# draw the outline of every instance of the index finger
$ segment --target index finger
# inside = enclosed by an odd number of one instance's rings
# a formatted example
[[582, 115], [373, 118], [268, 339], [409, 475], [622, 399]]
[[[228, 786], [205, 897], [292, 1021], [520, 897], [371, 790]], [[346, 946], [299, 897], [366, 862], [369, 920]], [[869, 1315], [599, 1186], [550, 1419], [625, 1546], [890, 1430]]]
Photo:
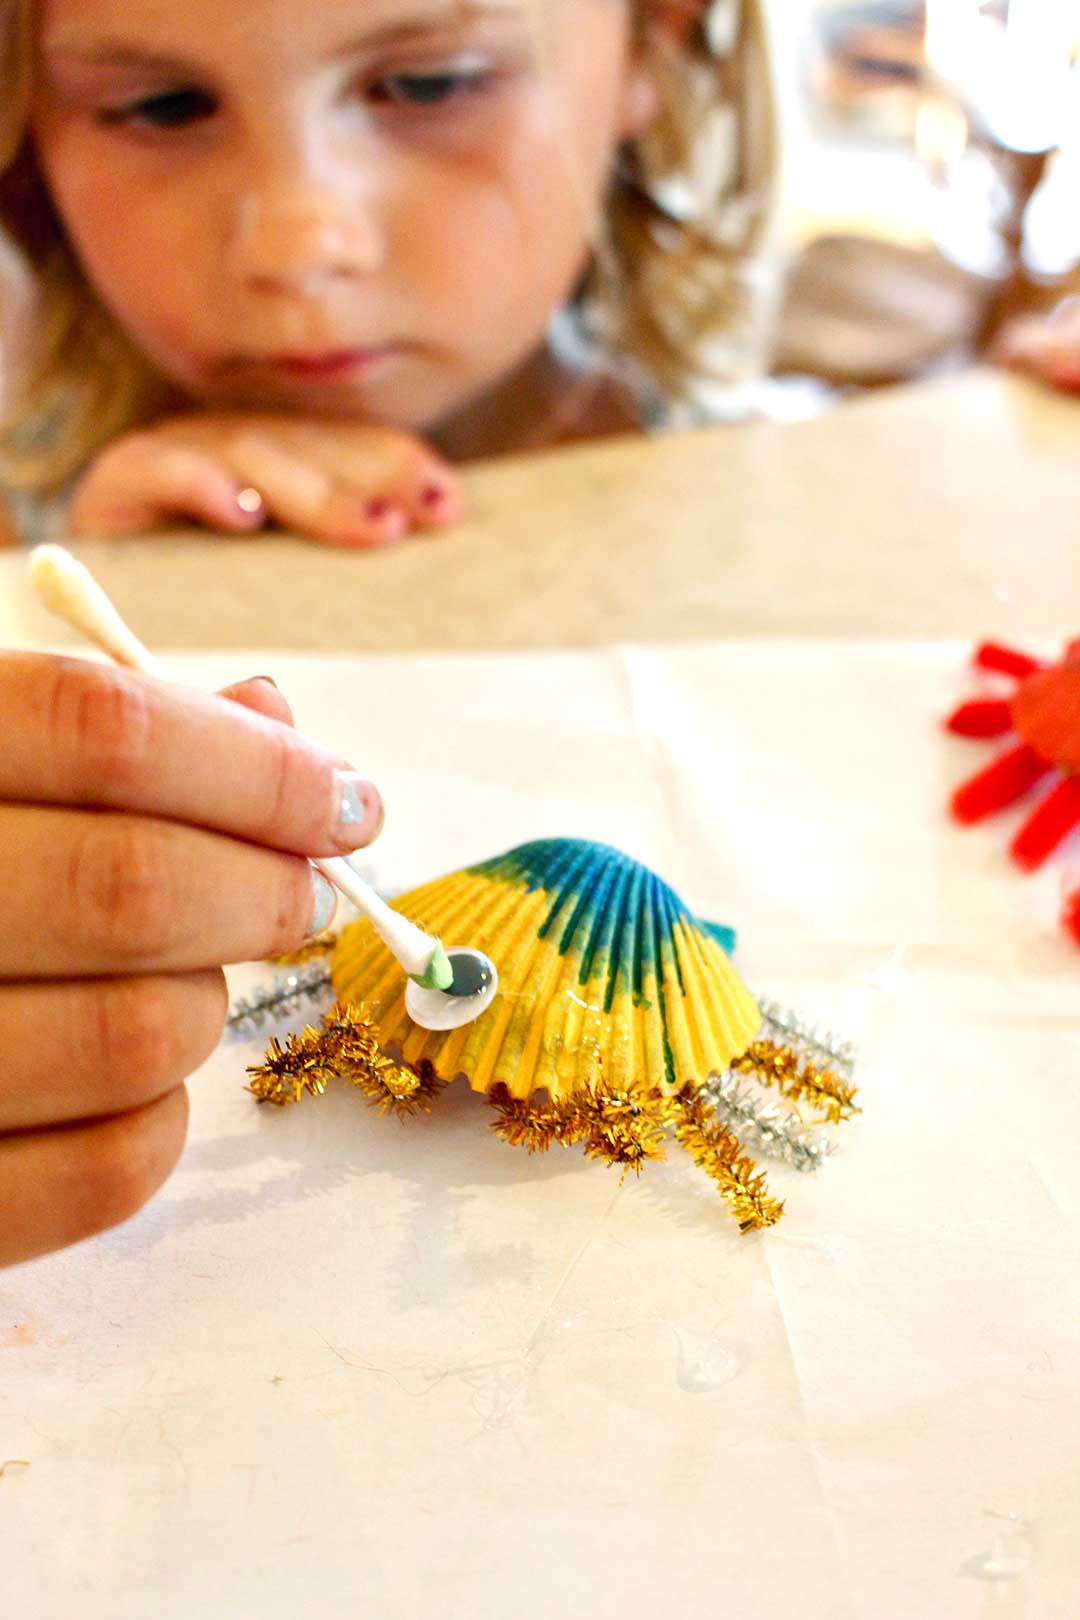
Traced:
[[0, 801], [121, 809], [205, 827], [284, 851], [311, 856], [329, 855], [363, 847], [378, 833], [382, 819], [382, 802], [371, 782], [289, 727], [227, 699], [159, 681], [141, 673], [64, 657], [16, 653], [0, 656]]

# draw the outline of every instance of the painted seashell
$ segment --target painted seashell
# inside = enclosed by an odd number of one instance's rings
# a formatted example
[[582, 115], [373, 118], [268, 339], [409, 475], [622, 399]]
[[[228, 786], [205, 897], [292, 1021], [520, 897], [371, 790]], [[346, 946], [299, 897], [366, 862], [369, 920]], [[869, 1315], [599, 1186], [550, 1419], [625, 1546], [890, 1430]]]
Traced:
[[[284, 1048], [273, 1038], [263, 1064], [249, 1066], [250, 1090], [260, 1101], [285, 1106], [322, 1093], [336, 1076], [357, 1087], [380, 1112], [427, 1113], [447, 1084], [461, 1077], [488, 1098], [498, 1117], [491, 1126], [504, 1141], [534, 1152], [579, 1144], [587, 1156], [638, 1173], [673, 1138], [712, 1180], [744, 1232], [773, 1225], [784, 1209], [745, 1150], [749, 1146], [800, 1170], [814, 1170], [832, 1149], [799, 1111], [802, 1106], [836, 1123], [856, 1112], [851, 1050], [770, 1003], [758, 1007], [729, 962], [730, 931], [695, 917], [663, 881], [641, 864], [605, 845], [553, 838], [527, 844], [401, 895], [396, 907], [442, 941], [450, 957], [481, 951], [495, 971], [459, 1027], [427, 1027], [440, 1023], [366, 919], [343, 930], [329, 972], [337, 1003], [321, 1020], [290, 1036]], [[300, 986], [296, 977], [236, 1011], [238, 1027], [270, 1014]], [[446, 1003], [455, 1021], [462, 999], [426, 989], [421, 996]], [[780, 1107], [763, 1096], [772, 1089], [799, 1106]]]
[[480, 1093], [503, 1085], [514, 1099], [543, 1090], [556, 1100], [602, 1083], [616, 1092], [646, 1083], [672, 1093], [728, 1068], [761, 1031], [762, 1014], [729, 961], [730, 931], [696, 918], [668, 885], [642, 864], [606, 845], [564, 838], [536, 841], [414, 889], [392, 903], [447, 946], [470, 945], [486, 953], [498, 969], [499, 990], [488, 1009], [466, 1027], [447, 1031], [422, 1030], [407, 1014], [402, 970], [366, 920], [345, 928], [333, 955], [331, 980], [341, 1003], [362, 1003], [381, 1046], [413, 1069], [426, 1068], [444, 1082], [462, 1076]]

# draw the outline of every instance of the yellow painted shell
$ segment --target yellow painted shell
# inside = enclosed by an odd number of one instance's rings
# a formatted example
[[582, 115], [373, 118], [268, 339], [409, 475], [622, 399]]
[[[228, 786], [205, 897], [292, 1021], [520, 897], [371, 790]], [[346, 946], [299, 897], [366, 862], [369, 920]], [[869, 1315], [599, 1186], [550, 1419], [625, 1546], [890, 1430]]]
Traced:
[[393, 905], [449, 947], [468, 944], [488, 954], [499, 972], [499, 990], [492, 1005], [470, 1026], [432, 1033], [414, 1024], [405, 1010], [405, 975], [366, 920], [345, 928], [334, 952], [331, 978], [340, 1001], [364, 1004], [380, 1045], [415, 1069], [428, 1065], [445, 1082], [463, 1076], [480, 1093], [503, 1084], [516, 1099], [544, 1089], [557, 1100], [599, 1083], [617, 1092], [644, 1085], [672, 1093], [725, 1069], [751, 1045], [762, 1025], [762, 1014], [732, 967], [724, 946], [725, 930], [694, 918], [672, 890], [648, 869], [607, 845], [552, 838], [524, 845], [494, 859], [436, 880], [399, 897]]

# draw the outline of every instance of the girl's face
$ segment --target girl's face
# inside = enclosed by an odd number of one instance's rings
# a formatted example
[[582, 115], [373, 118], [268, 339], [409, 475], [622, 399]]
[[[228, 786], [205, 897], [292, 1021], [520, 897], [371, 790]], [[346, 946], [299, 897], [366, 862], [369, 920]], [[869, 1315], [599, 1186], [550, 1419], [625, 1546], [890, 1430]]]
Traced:
[[207, 403], [355, 416], [415, 429], [432, 428], [505, 376], [533, 351], [582, 270], [617, 143], [645, 121], [649, 95], [633, 65], [626, 0], [149, 0], [39, 0], [33, 128], [38, 155], [67, 235], [100, 298], [155, 365], [187, 393]]

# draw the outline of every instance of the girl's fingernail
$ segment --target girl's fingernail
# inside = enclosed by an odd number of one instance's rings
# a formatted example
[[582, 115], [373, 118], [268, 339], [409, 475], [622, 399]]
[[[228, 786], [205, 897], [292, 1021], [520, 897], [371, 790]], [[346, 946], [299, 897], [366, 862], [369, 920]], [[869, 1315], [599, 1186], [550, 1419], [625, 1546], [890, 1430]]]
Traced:
[[332, 921], [336, 910], [337, 898], [335, 888], [312, 866], [311, 875], [313, 894], [313, 911], [309, 931], [309, 937], [317, 936], [326, 930]]
[[392, 509], [390, 501], [384, 499], [374, 499], [365, 503], [364, 510], [366, 517], [371, 521], [375, 522], [380, 521], [388, 517]]
[[257, 681], [263, 682], [271, 686], [276, 690], [279, 690], [276, 681], [270, 675], [261, 674], [253, 677], [248, 677], [244, 684], [250, 684]]
[[247, 518], [265, 520], [266, 512], [265, 503], [260, 493], [250, 485], [238, 491], [235, 498], [237, 507]]
[[336, 784], [340, 794], [338, 819], [340, 835], [350, 848], [355, 848], [372, 841], [381, 830], [384, 818], [382, 798], [373, 784], [354, 773], [338, 772], [336, 776]]
[[444, 503], [449, 496], [449, 492], [444, 486], [429, 484], [421, 490], [420, 499], [423, 506], [430, 509], [434, 508]]

